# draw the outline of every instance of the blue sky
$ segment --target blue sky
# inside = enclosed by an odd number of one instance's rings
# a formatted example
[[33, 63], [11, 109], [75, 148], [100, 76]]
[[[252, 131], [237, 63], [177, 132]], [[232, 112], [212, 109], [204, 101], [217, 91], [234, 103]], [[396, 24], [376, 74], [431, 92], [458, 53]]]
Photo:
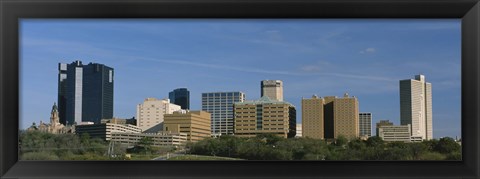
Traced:
[[115, 69], [114, 117], [127, 118], [135, 116], [136, 105], [148, 97], [167, 98], [169, 92], [176, 88], [187, 87], [191, 94], [191, 110], [201, 109], [201, 92], [244, 91], [248, 100], [258, 99], [260, 95], [260, 80], [277, 79], [284, 81], [284, 99], [297, 107], [297, 122], [301, 121], [301, 97], [309, 98], [314, 94], [321, 96], [341, 96], [346, 92], [359, 98], [360, 112], [373, 112], [373, 123], [387, 119], [399, 125], [399, 80], [413, 78], [415, 74], [423, 73], [433, 89], [433, 126], [435, 138], [446, 136], [460, 137], [461, 68], [460, 63], [461, 38], [460, 19], [440, 20], [431, 19], [401, 20], [332, 20], [298, 20], [247, 19], [225, 20], [204, 19], [112, 20], [84, 20], [22, 19], [20, 25], [21, 101], [20, 128], [26, 128], [34, 122], [49, 121], [51, 107], [57, 100], [57, 63], [69, 63], [78, 60], [105, 64]]

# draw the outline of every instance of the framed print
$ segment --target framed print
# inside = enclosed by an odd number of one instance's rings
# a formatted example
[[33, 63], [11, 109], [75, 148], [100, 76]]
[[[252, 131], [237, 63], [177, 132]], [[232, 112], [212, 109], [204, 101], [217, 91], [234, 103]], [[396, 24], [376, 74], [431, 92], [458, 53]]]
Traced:
[[290, 1], [286, 0], [246, 1], [42, 1], [2, 1], [1, 28], [0, 128], [1, 176], [7, 178], [53, 177], [66, 178], [118, 177], [141, 178], [363, 178], [479, 178], [478, 120], [479, 36], [480, 6], [476, 0], [455, 1], [445, 0], [421, 1]]

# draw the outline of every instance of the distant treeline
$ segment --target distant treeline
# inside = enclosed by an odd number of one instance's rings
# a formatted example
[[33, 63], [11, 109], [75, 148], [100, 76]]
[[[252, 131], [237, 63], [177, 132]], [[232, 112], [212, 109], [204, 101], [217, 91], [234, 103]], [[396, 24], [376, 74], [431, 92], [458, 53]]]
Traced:
[[[176, 148], [172, 147], [154, 147], [152, 138], [146, 137], [142, 139], [132, 148], [127, 149], [127, 147], [118, 143], [111, 143], [98, 138], [91, 138], [86, 132], [81, 135], [70, 134], [54, 134], [37, 131], [20, 131], [19, 136], [19, 156], [20, 160], [149, 160], [169, 152], [171, 152]], [[127, 152], [133, 158], [126, 157]]]
[[243, 138], [231, 136], [222, 136], [218, 138], [205, 139], [196, 143], [188, 143], [187, 148], [191, 154], [219, 156], [238, 158], [253, 160], [461, 160], [461, 146], [451, 138], [444, 138], [414, 143], [394, 142], [385, 142], [379, 137], [371, 137], [366, 140], [354, 139], [350, 141], [341, 136], [333, 142], [328, 142], [319, 139], [305, 138], [290, 138], [286, 139], [272, 135], [266, 134], [251, 138]]
[[[19, 152], [20, 160], [111, 160], [112, 158], [107, 155], [109, 144], [106, 142], [98, 138], [90, 138], [87, 134], [80, 136], [73, 134], [53, 134], [37, 131], [22, 131], [19, 135]], [[118, 151], [112, 151], [112, 153], [124, 153], [125, 148], [118, 146], [114, 148]]]
[[[343, 136], [330, 143], [323, 140], [307, 138], [292, 138], [286, 139], [266, 134], [251, 138], [243, 138], [232, 136], [222, 136], [218, 138], [210, 138], [194, 143], [188, 143], [186, 147], [188, 153], [194, 154], [237, 158], [251, 160], [461, 160], [461, 146], [451, 138], [444, 138], [415, 143], [391, 142], [384, 142], [380, 137], [371, 137], [367, 140], [354, 139], [349, 141]], [[19, 152], [20, 160], [124, 160], [125, 153], [130, 153], [145, 157], [137, 159], [147, 159], [173, 151], [169, 149], [158, 149], [152, 146], [152, 139], [144, 138], [133, 148], [128, 150], [123, 146], [116, 144], [111, 144], [98, 138], [91, 138], [86, 134], [80, 136], [73, 134], [53, 134], [36, 131], [20, 131], [19, 136]]]

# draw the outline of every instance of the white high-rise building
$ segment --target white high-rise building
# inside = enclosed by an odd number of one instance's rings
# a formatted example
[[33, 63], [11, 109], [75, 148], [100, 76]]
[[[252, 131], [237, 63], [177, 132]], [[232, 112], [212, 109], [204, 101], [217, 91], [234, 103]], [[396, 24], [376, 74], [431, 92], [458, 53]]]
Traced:
[[202, 111], [208, 111], [211, 115], [211, 133], [213, 136], [226, 135], [234, 135], [234, 103], [239, 102], [245, 102], [245, 93], [241, 92], [210, 92], [208, 93], [202, 93]]
[[400, 80], [400, 119], [401, 125], [411, 125], [411, 133], [412, 137], [420, 137], [424, 140], [429, 140], [433, 138], [432, 121], [432, 87], [431, 83], [426, 83], [424, 75], [416, 75], [414, 79]]
[[359, 113], [359, 128], [360, 134], [359, 134], [362, 138], [362, 136], [371, 137], [372, 125], [372, 113], [362, 112], [364, 113]]
[[[174, 104], [170, 103], [170, 100], [168, 99], [159, 100], [155, 98], [146, 98], [142, 104], [138, 104], [137, 107], [136, 117], [137, 121], [137, 126], [141, 128], [143, 132], [144, 131], [145, 131], [156, 126], [161, 124], [164, 120], [164, 114], [171, 114], [175, 111], [181, 110], [181, 106]], [[159, 129], [162, 127], [158, 127]]]
[[280, 80], [265, 80], [261, 81], [261, 97], [266, 96], [267, 96], [272, 100], [273, 100], [283, 101], [283, 82]]

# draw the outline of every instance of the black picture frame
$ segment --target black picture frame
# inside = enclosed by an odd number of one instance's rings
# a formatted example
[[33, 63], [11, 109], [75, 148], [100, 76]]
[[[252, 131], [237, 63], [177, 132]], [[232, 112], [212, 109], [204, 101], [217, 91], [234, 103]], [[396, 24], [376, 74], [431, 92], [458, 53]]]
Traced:
[[[480, 98], [479, 82], [480, 78], [480, 5], [478, 0], [140, 0], [115, 1], [107, 0], [40, 0], [36, 1], [24, 0], [0, 0], [1, 44], [0, 65], [0, 177], [11, 178], [192, 178], [398, 178], [480, 178], [479, 106]], [[461, 106], [462, 125], [462, 161], [298, 161], [126, 161], [18, 161], [19, 97], [19, 22], [20, 18], [457, 18], [462, 20]]]

